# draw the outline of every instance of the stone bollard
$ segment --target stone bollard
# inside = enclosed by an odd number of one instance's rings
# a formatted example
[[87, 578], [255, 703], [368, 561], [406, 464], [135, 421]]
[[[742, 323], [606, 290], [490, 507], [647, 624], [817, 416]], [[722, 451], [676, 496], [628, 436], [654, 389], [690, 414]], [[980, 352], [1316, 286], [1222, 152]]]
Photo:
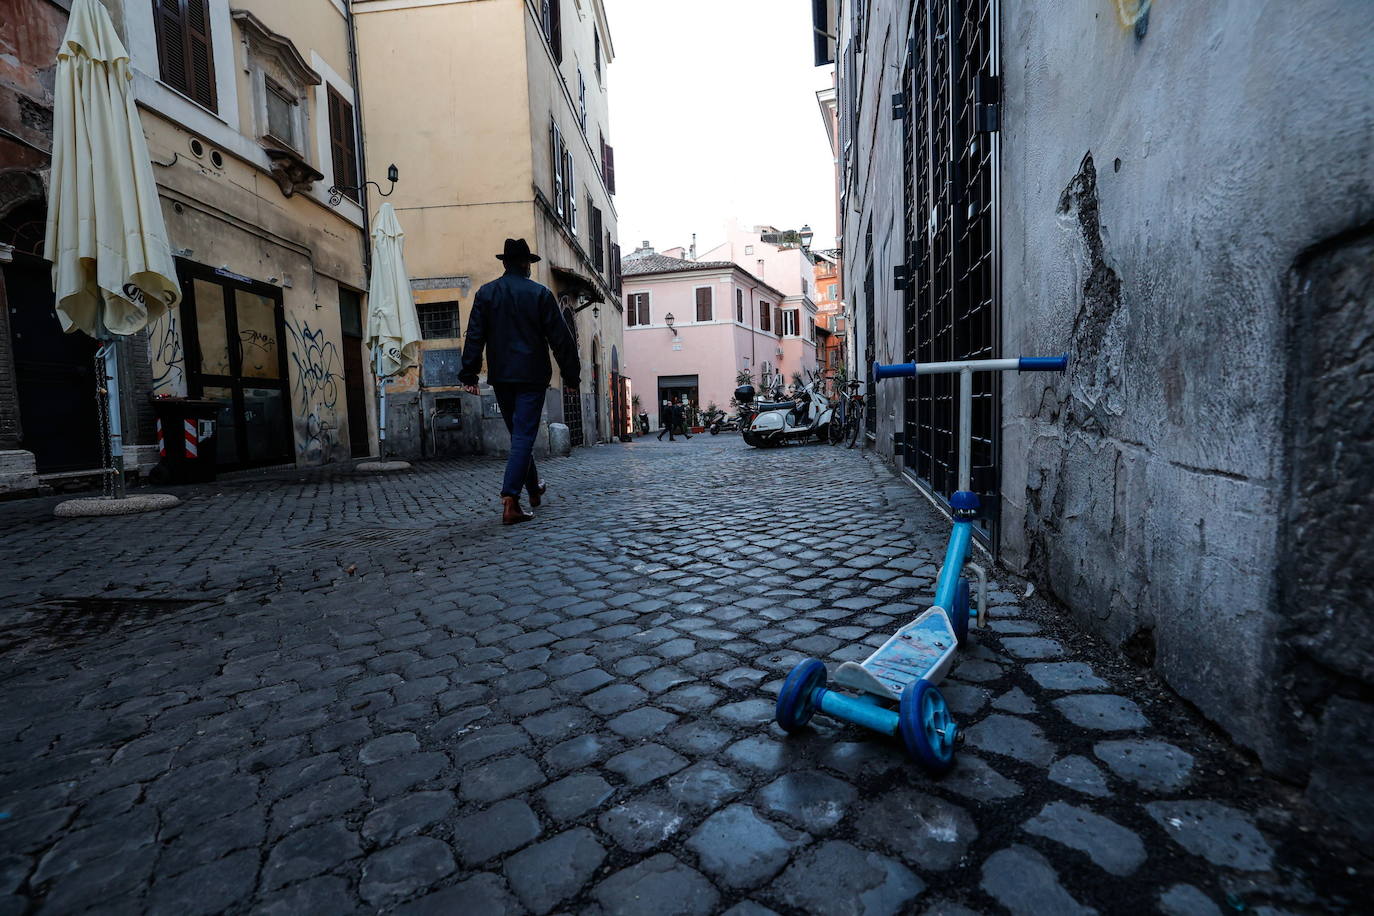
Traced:
[[549, 449], [552, 456], [565, 457], [571, 454], [571, 438], [570, 431], [567, 425], [560, 423], [549, 423], [548, 430]]

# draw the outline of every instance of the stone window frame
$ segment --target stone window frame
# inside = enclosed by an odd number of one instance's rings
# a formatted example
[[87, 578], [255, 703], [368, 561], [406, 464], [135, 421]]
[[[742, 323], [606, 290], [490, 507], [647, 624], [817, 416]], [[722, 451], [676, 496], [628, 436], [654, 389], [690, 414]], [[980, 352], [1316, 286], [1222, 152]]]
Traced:
[[[253, 137], [265, 146], [284, 148], [297, 155], [305, 163], [313, 166], [319, 154], [311, 141], [313, 137], [312, 88], [323, 84], [323, 77], [307, 63], [290, 39], [273, 31], [247, 10], [233, 9], [230, 16], [238, 24], [244, 52], [243, 66], [249, 75], [253, 121]], [[294, 138], [278, 137], [270, 131], [267, 107], [268, 81], [282, 90], [281, 94], [294, 100]]]

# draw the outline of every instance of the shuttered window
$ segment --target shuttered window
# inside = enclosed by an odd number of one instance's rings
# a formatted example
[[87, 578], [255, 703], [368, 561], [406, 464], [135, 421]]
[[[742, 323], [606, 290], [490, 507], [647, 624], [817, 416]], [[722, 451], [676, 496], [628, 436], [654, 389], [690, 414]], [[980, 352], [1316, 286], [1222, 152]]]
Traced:
[[588, 199], [588, 205], [590, 216], [589, 234], [591, 242], [591, 257], [598, 273], [605, 273], [605, 254], [602, 211], [594, 205], [592, 199], [589, 194]]
[[357, 203], [360, 199], [358, 185], [360, 185], [358, 164], [356, 126], [353, 106], [330, 86], [327, 95], [334, 185], [340, 189], [345, 196]]
[[556, 124], [552, 124], [550, 129], [551, 149], [551, 166], [553, 174], [553, 201], [556, 213], [560, 219], [567, 219], [565, 207], [565, 191], [564, 184], [566, 149], [562, 140], [561, 133]]
[[782, 326], [782, 333], [788, 336], [799, 336], [800, 331], [799, 324], [799, 311], [795, 309], [789, 309], [782, 312], [783, 323]]
[[578, 70], [578, 85], [580, 127], [585, 137], [588, 126], [588, 113], [586, 97], [586, 83], [580, 68]]
[[608, 193], [612, 195], [616, 194], [615, 177], [615, 169], [614, 150], [610, 145], [606, 144], [603, 137], [601, 143], [603, 177]]
[[696, 319], [699, 323], [713, 320], [713, 289], [709, 287], [700, 287], [695, 290]]
[[563, 58], [561, 36], [561, 0], [542, 0], [542, 24], [545, 36], [553, 53], [555, 60], [561, 64]]
[[736, 299], [736, 320], [742, 324], [745, 320], [743, 297], [743, 291], [737, 288], [735, 291]]
[[[612, 242], [609, 245], [611, 261], [612, 279], [612, 290], [617, 294], [621, 293], [623, 279], [621, 265], [621, 250], [619, 245]], [[609, 241], [610, 236], [609, 231], [607, 236]]]
[[771, 304], [762, 300], [759, 304], [759, 329], [765, 332], [771, 331]]
[[217, 99], [209, 16], [209, 0], [152, 0], [159, 57], [161, 81], [211, 111], [217, 111]]
[[628, 296], [627, 325], [632, 326], [646, 325], [650, 324], [649, 300], [649, 293], [637, 293]]
[[776, 307], [774, 314], [774, 327], [775, 333], [779, 336], [783, 336], [783, 329], [782, 308]]

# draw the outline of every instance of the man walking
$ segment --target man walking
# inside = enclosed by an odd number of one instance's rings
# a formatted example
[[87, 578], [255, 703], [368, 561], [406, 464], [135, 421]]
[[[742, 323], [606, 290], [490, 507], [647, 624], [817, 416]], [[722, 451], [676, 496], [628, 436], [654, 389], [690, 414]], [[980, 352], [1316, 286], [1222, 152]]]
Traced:
[[690, 440], [691, 436], [688, 432], [687, 425], [687, 410], [686, 406], [679, 398], [675, 398], [673, 409], [673, 422], [685, 439]]
[[459, 380], [470, 394], [478, 394], [477, 379], [486, 349], [487, 381], [491, 384], [512, 441], [501, 493], [504, 525], [531, 520], [534, 515], [520, 506], [521, 489], [528, 490], [531, 506], [538, 507], [547, 486], [539, 479], [532, 452], [551, 375], [550, 348], [559, 366], [564, 387], [576, 390], [580, 382], [580, 364], [575, 341], [550, 289], [530, 279], [531, 265], [542, 258], [531, 252], [525, 239], [505, 239], [504, 253], [495, 256], [505, 264], [505, 275], [480, 287], [470, 314]]
[[660, 431], [657, 437], [657, 441], [661, 441], [665, 432], [669, 435], [670, 442], [675, 441], [674, 436], [674, 432], [676, 425], [676, 415], [675, 398], [673, 401], [665, 400], [660, 415]]

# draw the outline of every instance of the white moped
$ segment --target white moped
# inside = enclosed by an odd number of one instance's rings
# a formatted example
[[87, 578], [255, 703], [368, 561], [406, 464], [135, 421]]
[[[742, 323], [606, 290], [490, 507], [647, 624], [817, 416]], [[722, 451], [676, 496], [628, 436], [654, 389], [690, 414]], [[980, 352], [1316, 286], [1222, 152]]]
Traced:
[[743, 433], [744, 443], [757, 448], [775, 447], [790, 441], [804, 441], [813, 436], [823, 440], [827, 437], [833, 410], [828, 398], [823, 394], [823, 378], [813, 375], [809, 383], [796, 390], [791, 399], [773, 402], [760, 402], [755, 405], [758, 412], [750, 425]]

